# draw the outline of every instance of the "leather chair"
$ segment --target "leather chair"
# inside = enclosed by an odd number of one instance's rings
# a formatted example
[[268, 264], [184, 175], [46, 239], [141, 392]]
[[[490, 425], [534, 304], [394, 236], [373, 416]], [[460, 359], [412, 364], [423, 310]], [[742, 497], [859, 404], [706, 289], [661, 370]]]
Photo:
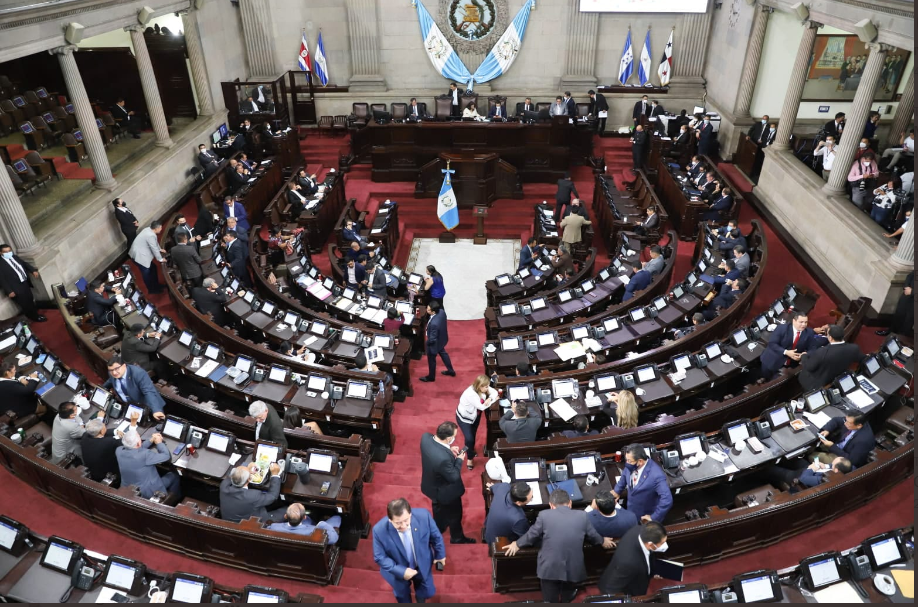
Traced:
[[507, 115], [507, 106], [508, 108], [507, 99], [505, 96], [496, 95], [488, 97], [487, 115], [489, 115], [491, 110], [495, 107], [497, 100], [500, 100], [502, 105], [502, 112], [505, 118]]
[[406, 119], [408, 114], [408, 105], [403, 102], [395, 102], [390, 105], [391, 108], [390, 112], [392, 116], [393, 120], [397, 120], [402, 121]]
[[60, 179], [61, 175], [56, 172], [52, 162], [49, 162], [42, 158], [38, 152], [34, 151], [30, 151], [26, 155], [24, 159], [40, 179], [46, 181], [50, 179], [52, 175], [56, 175]]
[[110, 113], [103, 113], [100, 117], [103, 123], [110, 131], [112, 140], [116, 142], [125, 134], [115, 122], [114, 119]]
[[26, 186], [29, 186], [30, 191], [47, 180], [47, 177], [44, 181], [39, 180], [38, 176], [24, 160], [18, 160], [13, 163], [12, 169]]
[[31, 120], [31, 122], [36, 129], [42, 133], [46, 146], [50, 146], [60, 137], [61, 133], [54, 129], [47, 123], [42, 115], [36, 115]]
[[43, 132], [37, 128], [35, 126], [31, 121], [25, 121], [18, 126], [25, 139], [27, 148], [33, 150], [38, 150], [43, 149], [46, 145]]
[[375, 103], [370, 105], [370, 117], [369, 115], [370, 120], [373, 120], [376, 112], [381, 112], [388, 113], [389, 111], [387, 106], [383, 103]]
[[56, 140], [60, 138], [65, 131], [62, 123], [56, 119], [52, 112], [46, 111], [40, 116], [43, 120]]
[[34, 183], [30, 184], [25, 183], [11, 166], [5, 165], [9, 177], [19, 195], [30, 192], [37, 184]]
[[577, 117], [586, 117], [589, 113], [589, 109], [590, 103], [576, 103], [577, 113]]
[[83, 143], [76, 140], [72, 133], [64, 133], [62, 136], [62, 141], [68, 153], [68, 158], [69, 162], [74, 162], [78, 164], [86, 157], [85, 147]]
[[12, 116], [0, 109], [0, 135], [4, 136], [9, 134], [13, 132], [14, 124]]
[[360, 127], [366, 126], [371, 117], [368, 103], [362, 102], [354, 102], [352, 105], [353, 118], [351, 123], [355, 126]]
[[10, 81], [8, 77], [4, 75], [0, 75], [0, 89], [8, 92], [10, 94], [7, 96], [12, 96], [18, 92], [18, 87]]
[[[479, 95], [475, 93], [472, 94], [460, 96], [460, 115], [471, 103], [475, 103], [476, 108], [479, 108]], [[483, 112], [479, 111], [478, 113], [480, 114]]]
[[47, 109], [46, 103], [39, 97], [35, 91], [26, 91], [24, 95], [26, 99], [29, 103], [35, 107], [37, 112], [40, 113], [46, 109]]
[[15, 124], [20, 124], [27, 119], [24, 112], [13, 104], [12, 100], [4, 99], [0, 101], [0, 110], [12, 116]]
[[23, 112], [25, 116], [29, 119], [36, 115], [37, 109], [28, 102], [25, 97], [21, 95], [18, 95], [11, 98], [12, 103]]
[[445, 120], [450, 117], [451, 105], [451, 101], [449, 97], [438, 97], [435, 101], [435, 117], [439, 120]]
[[346, 134], [347, 130], [347, 117], [343, 115], [339, 115], [334, 117], [334, 121], [332, 127], [332, 132], [337, 133]]
[[536, 105], [536, 111], [541, 112], [544, 110], [548, 110], [550, 111], [551, 106], [551, 102], [537, 102]]
[[76, 121], [75, 116], [67, 112], [63, 106], [56, 106], [50, 111], [59, 122], [63, 123], [63, 130], [68, 132], [76, 128]]
[[51, 95], [46, 89], [45, 87], [39, 87], [35, 89], [35, 91], [39, 98], [43, 100], [47, 108], [52, 108], [60, 104], [58, 99], [55, 95]]

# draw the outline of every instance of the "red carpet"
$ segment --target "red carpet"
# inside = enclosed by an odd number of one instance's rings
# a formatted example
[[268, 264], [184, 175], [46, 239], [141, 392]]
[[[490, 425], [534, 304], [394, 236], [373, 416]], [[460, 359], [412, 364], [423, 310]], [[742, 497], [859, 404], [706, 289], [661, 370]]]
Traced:
[[[372, 557], [372, 541], [362, 541], [356, 551], [344, 554], [345, 571], [339, 587], [325, 587], [274, 579], [206, 563], [131, 540], [84, 519], [30, 489], [3, 469], [0, 478], [7, 489], [0, 494], [0, 511], [44, 534], [58, 533], [98, 551], [136, 558], [154, 569], [187, 571], [207, 575], [222, 584], [240, 587], [246, 584], [276, 585], [292, 593], [309, 592], [323, 595], [327, 602], [395, 602], [388, 586], [382, 581]], [[420, 492], [419, 440], [423, 432], [432, 431], [439, 422], [453, 419], [459, 394], [482, 369], [481, 345], [485, 338], [481, 320], [451, 321], [449, 351], [458, 377], [438, 376], [435, 385], [417, 381], [426, 371], [426, 360], [412, 361], [411, 367], [415, 396], [395, 406], [393, 425], [396, 435], [396, 449], [383, 464], [375, 464], [374, 482], [365, 485], [365, 502], [373, 523], [385, 516], [385, 504], [395, 497], [406, 497], [414, 506], [429, 508], [429, 502]], [[909, 479], [868, 505], [829, 524], [775, 546], [746, 555], [687, 570], [686, 580], [713, 583], [727, 580], [735, 574], [765, 567], [779, 568], [791, 565], [806, 556], [826, 550], [847, 548], [866, 537], [913, 521], [910, 509], [913, 479]], [[413, 236], [436, 237], [441, 230], [432, 199], [413, 199], [413, 184], [379, 184], [369, 181], [369, 172], [360, 167], [346, 176], [347, 194], [372, 214], [380, 201], [389, 198], [399, 201], [402, 239], [396, 259], [403, 263]], [[435, 574], [438, 593], [433, 602], [502, 602], [540, 598], [540, 594], [502, 595], [491, 593], [491, 564], [485, 545], [447, 546], [447, 571]], [[770, 255], [767, 271], [752, 311], [758, 313], [780, 294], [789, 279], [820, 292], [816, 282], [766, 226]], [[518, 238], [531, 232], [532, 204], [553, 198], [554, 186], [549, 184], [526, 185], [524, 201], [497, 201], [487, 223], [487, 232]], [[49, 322], [32, 326], [35, 334], [66, 362], [97, 380], [71, 342], [57, 311], [47, 312]], [[478, 537], [484, 518], [480, 476], [483, 460], [479, 458], [474, 472], [463, 471], [467, 491], [463, 500], [466, 534]], [[324, 171], [337, 164], [338, 150], [344, 139], [311, 138], [302, 143], [309, 170]], [[622, 155], [621, 139], [598, 139], [598, 152], [616, 161], [618, 170], [630, 165], [630, 153]], [[593, 177], [587, 168], [573, 169], [577, 190], [590, 207]], [[676, 276], [687, 273], [693, 243], [680, 243]], [[834, 304], [823, 292], [812, 323], [822, 325]], [[167, 294], [151, 297], [161, 313], [176, 317]], [[866, 330], [858, 341], [864, 350], [873, 348], [880, 340]], [[739, 215], [745, 232], [756, 215], [747, 205]], [[473, 221], [463, 214], [459, 235], [473, 231]], [[317, 266], [327, 265], [327, 254], [316, 255]], [[196, 217], [196, 209], [185, 207], [186, 216]], [[480, 429], [479, 446], [484, 437], [484, 428]]]

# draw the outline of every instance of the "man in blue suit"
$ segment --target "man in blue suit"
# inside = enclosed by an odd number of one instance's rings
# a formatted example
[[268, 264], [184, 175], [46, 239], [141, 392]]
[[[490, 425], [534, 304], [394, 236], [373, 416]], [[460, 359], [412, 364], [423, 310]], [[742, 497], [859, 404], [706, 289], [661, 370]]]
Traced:
[[446, 564], [445, 543], [429, 511], [422, 509], [412, 510], [406, 498], [397, 498], [387, 505], [387, 517], [380, 520], [373, 528], [373, 545], [374, 561], [380, 566], [382, 576], [392, 587], [398, 603], [411, 603], [411, 589], [413, 585], [418, 604], [434, 596], [436, 590], [432, 574], [434, 563]]
[[505, 120], [507, 117], [506, 109], [502, 105], [500, 100], [498, 99], [490, 110], [488, 114], [489, 119]]
[[224, 236], [224, 241], [226, 245], [225, 252], [225, 256], [226, 264], [230, 266], [235, 277], [239, 280], [241, 284], [249, 288], [253, 287], [247, 268], [245, 252], [246, 248], [242, 242], [237, 238], [237, 232], [233, 230], [227, 230]]
[[223, 207], [225, 217], [235, 217], [238, 223], [238, 228], [246, 232], [249, 232], [251, 228], [244, 205], [237, 200], [232, 196], [226, 196]]
[[492, 498], [485, 525], [485, 539], [489, 544], [494, 542], [497, 537], [505, 537], [512, 541], [519, 539], [529, 530], [530, 524], [522, 507], [531, 501], [533, 494], [531, 487], [525, 482], [520, 481], [512, 484], [506, 483], [495, 483], [490, 486]]
[[650, 284], [652, 280], [652, 276], [650, 272], [642, 268], [641, 263], [637, 261], [633, 263], [633, 272], [627, 285], [621, 301], [627, 301], [633, 298], [636, 292], [647, 288]]
[[644, 448], [638, 445], [629, 445], [625, 451], [626, 469], [617, 482], [612, 493], [617, 500], [627, 488], [627, 509], [638, 517], [641, 522], [655, 521], [662, 523], [673, 503], [672, 495], [662, 468], [648, 457]]
[[519, 264], [517, 271], [530, 267], [539, 256], [540, 252], [536, 237], [530, 237], [525, 246], [521, 248]]
[[353, 221], [348, 220], [342, 230], [342, 236], [345, 241], [350, 242], [357, 242], [361, 248], [366, 247], [367, 241], [360, 233], [360, 231]]
[[[800, 311], [794, 311], [791, 323], [780, 324], [773, 333], [765, 350], [760, 357], [762, 377], [767, 381], [773, 378], [783, 366], [792, 368], [798, 366], [803, 353], [809, 352], [828, 344], [828, 340], [812, 329], [808, 328], [808, 318], [806, 314]], [[820, 333], [825, 331], [824, 327], [819, 329]]]
[[715, 287], [722, 287], [728, 280], [732, 281], [741, 277], [742, 273], [736, 269], [734, 260], [724, 258], [719, 266], [720, 269], [724, 270], [725, 274], [720, 276], [713, 276], [713, 283]]
[[723, 212], [729, 211], [733, 204], [734, 198], [729, 187], [724, 187], [720, 196], [715, 198], [711, 204], [702, 216], [702, 221], [716, 221], [720, 219]]
[[861, 467], [868, 463], [870, 453], [875, 447], [875, 437], [871, 427], [866, 420], [866, 416], [859, 414], [850, 414], [845, 417], [835, 417], [825, 424], [819, 434], [821, 444], [819, 448], [824, 452], [817, 454], [815, 459], [825, 464], [832, 465], [835, 457], [846, 457], [854, 467]]
[[732, 257], [732, 252], [735, 246], [739, 245], [747, 249], [747, 241], [738, 228], [734, 227], [726, 233], [726, 235], [719, 237], [718, 248], [724, 254]]
[[426, 330], [425, 348], [428, 362], [428, 375], [419, 379], [423, 382], [434, 382], [436, 378], [436, 359], [439, 354], [447, 369], [441, 373], [450, 377], [456, 375], [449, 356], [445, 349], [448, 342], [447, 320], [445, 311], [443, 311], [439, 302], [431, 301], [428, 305], [427, 310], [429, 319]]
[[181, 494], [180, 477], [174, 472], [169, 472], [161, 477], [156, 465], [169, 462], [172, 456], [168, 449], [163, 443], [163, 436], [158, 433], [153, 434], [149, 441], [142, 442], [140, 435], [134, 430], [129, 430], [122, 438], [122, 446], [116, 448], [115, 454], [119, 466], [122, 488], [131, 485], [138, 487], [143, 498], [149, 499], [156, 492]]
[[107, 389], [113, 389], [120, 401], [126, 404], [132, 403], [143, 404], [151, 410], [155, 419], [162, 420], [166, 418], [163, 412], [165, 403], [146, 371], [137, 366], [124, 363], [120, 355], [115, 355], [108, 361], [108, 369], [110, 376], [102, 386]]
[[698, 154], [701, 156], [710, 156], [713, 151], [713, 145], [715, 138], [714, 130], [709, 117], [705, 115], [702, 122], [695, 127], [698, 141]]
[[716, 316], [718, 311], [729, 307], [734, 304], [739, 297], [745, 290], [748, 286], [748, 281], [744, 278], [740, 277], [735, 279], [725, 281], [718, 296], [714, 298], [710, 304], [702, 313], [706, 321], [713, 320]]

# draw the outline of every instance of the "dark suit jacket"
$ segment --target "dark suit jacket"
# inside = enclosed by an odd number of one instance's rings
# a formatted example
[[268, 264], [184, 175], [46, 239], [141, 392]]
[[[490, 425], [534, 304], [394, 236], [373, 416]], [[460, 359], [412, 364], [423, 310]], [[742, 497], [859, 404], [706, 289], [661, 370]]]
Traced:
[[228, 183], [228, 188], [230, 192], [235, 192], [248, 182], [249, 176], [246, 175], [237, 171], [233, 171], [229, 173], [227, 181]]
[[426, 347], [428, 353], [437, 353], [445, 349], [448, 342], [448, 337], [447, 320], [445, 312], [441, 309], [433, 317], [429, 319], [426, 331]]
[[643, 269], [634, 273], [625, 289], [622, 301], [627, 301], [634, 297], [634, 294], [638, 291], [645, 289], [649, 286], [652, 280], [652, 276], [650, 272]]
[[[493, 118], [497, 116], [496, 110], [498, 106], [495, 106], [490, 108], [488, 115], [489, 118]], [[501, 111], [500, 117], [505, 119], [508, 117], [507, 110], [505, 106], [501, 105], [500, 111]]]
[[16, 380], [8, 380], [4, 379], [0, 381], [0, 414], [4, 414], [8, 411], [14, 411], [18, 417], [24, 417], [35, 412], [37, 405], [37, 400], [35, 392], [39, 384], [38, 380], [32, 379], [25, 385]]
[[864, 355], [856, 343], [831, 344], [831, 343], [810, 353], [805, 354], [801, 360], [802, 370], [798, 377], [801, 385], [807, 391], [818, 389], [829, 383], [853, 364], [861, 361]]
[[665, 114], [665, 109], [659, 104], [655, 107], [652, 106], [648, 115], [651, 117], [658, 117]]
[[226, 261], [230, 266], [235, 276], [245, 282], [248, 275], [246, 265], [245, 247], [241, 240], [237, 239], [226, 251], [225, 256]]
[[515, 541], [526, 533], [530, 527], [526, 514], [521, 507], [513, 503], [510, 494], [510, 483], [496, 483], [491, 488], [492, 496], [491, 505], [486, 519], [485, 530], [485, 538], [488, 543], [494, 542], [497, 537], [505, 537], [511, 541]]
[[271, 505], [278, 497], [281, 486], [280, 477], [271, 477], [267, 492], [257, 489], [241, 488], [233, 486], [230, 477], [226, 476], [220, 484], [220, 515], [223, 520], [238, 522], [253, 517], [259, 517], [263, 522], [267, 522], [268, 518], [267, 506]]
[[111, 108], [111, 112], [115, 120], [121, 120], [130, 121], [136, 119], [136, 113], [133, 117], [129, 115], [129, 110], [125, 107], [116, 104]]
[[[777, 327], [771, 337], [765, 351], [759, 356], [763, 375], [766, 379], [770, 379], [784, 364], [786, 359], [783, 352], [791, 348], [793, 344], [793, 329], [791, 321]], [[801, 352], [810, 352], [827, 344], [827, 339], [817, 335], [811, 328], [806, 328], [801, 334], [797, 344], [796, 351]], [[792, 362], [790, 366], [795, 367], [798, 363]]]
[[[86, 303], [88, 312], [92, 313], [92, 323], [98, 326], [104, 326], [110, 323], [107, 317], [108, 313], [113, 307], [117, 303], [115, 298], [107, 298], [101, 294], [89, 289], [87, 292], [87, 298]], [[107, 291], [111, 289], [106, 287]]]
[[448, 504], [459, 500], [466, 491], [461, 477], [462, 459], [455, 457], [449, 449], [437, 443], [431, 433], [424, 433], [420, 443], [422, 468], [421, 479], [421, 489], [424, 495], [431, 499], [435, 504]]
[[267, 417], [259, 432], [258, 440], [277, 443], [285, 450], [287, 449], [287, 440], [284, 434], [284, 430], [283, 423], [274, 407], [267, 404]]
[[170, 257], [173, 264], [179, 271], [183, 279], [187, 280], [200, 277], [203, 275], [201, 267], [202, 260], [198, 254], [193, 244], [178, 244], [170, 249]]
[[[154, 413], [163, 411], [165, 403], [145, 370], [135, 365], [128, 364], [126, 372], [123, 378], [124, 390], [130, 402], [144, 404]], [[111, 390], [114, 395], [120, 399], [120, 396], [114, 386], [115, 380], [110, 377], [103, 383], [104, 388]]]
[[556, 202], [570, 202], [572, 193], [574, 197], [580, 198], [572, 179], [560, 179], [558, 182], [558, 189], [556, 193]]
[[150, 356], [158, 350], [160, 343], [160, 339], [152, 338], [138, 339], [136, 335], [132, 334], [128, 331], [122, 342], [122, 357], [125, 363], [135, 365], [147, 371], [152, 370], [154, 359]]
[[286, 195], [288, 203], [291, 205], [291, 217], [296, 218], [305, 210], [305, 202], [292, 190], [288, 189]]
[[840, 135], [835, 120], [833, 119], [828, 122], [824, 125], [823, 130], [826, 136], [832, 136], [835, 138], [836, 144], [839, 142]]
[[721, 212], [729, 211], [733, 204], [734, 200], [732, 195], [722, 195], [713, 201], [711, 205], [703, 215], [703, 220], [715, 220], [721, 217]]
[[648, 101], [645, 107], [643, 112], [642, 109], [642, 101], [638, 100], [634, 105], [632, 114], [632, 118], [638, 122], [642, 115], [648, 117], [650, 116], [652, 107], [650, 102]]
[[608, 111], [609, 107], [604, 95], [600, 93], [596, 93], [590, 103], [589, 110], [589, 114], [596, 116], [601, 111]]
[[683, 146], [690, 145], [691, 141], [691, 133], [688, 131], [684, 132], [680, 132], [680, 133], [673, 143], [674, 146]]
[[578, 111], [576, 103], [572, 97], [564, 101], [567, 108], [568, 114], [569, 117], [576, 118], [578, 115]]
[[829, 430], [828, 439], [836, 444], [829, 448], [830, 452], [838, 456], [845, 457], [856, 467], [864, 466], [868, 462], [869, 454], [875, 447], [875, 436], [868, 422], [863, 427], [855, 433], [843, 449], [839, 445], [849, 431], [844, 426], [846, 417], [834, 417], [821, 430]]
[[761, 147], [767, 147], [774, 143], [777, 134], [777, 130], [771, 131], [766, 132], [764, 140]]
[[582, 582], [587, 576], [583, 553], [583, 545], [585, 541], [595, 545], [602, 544], [603, 538], [596, 532], [584, 511], [572, 509], [564, 505], [556, 508], [541, 511], [532, 527], [516, 542], [519, 547], [529, 547], [541, 543], [537, 564], [537, 575], [540, 579], [573, 582]]
[[[648, 564], [643, 552], [640, 534], [643, 527], [639, 525], [629, 529], [617, 545], [612, 559], [601, 575], [598, 585], [600, 592], [604, 594], [627, 594], [633, 596], [646, 595], [651, 577], [648, 571]], [[651, 552], [651, 564], [655, 557]]]
[[318, 190], [318, 186], [317, 182], [307, 175], [303, 178], [297, 177], [296, 182], [301, 188], [300, 192], [305, 198], [316, 194]]
[[191, 295], [199, 311], [205, 314], [211, 314], [217, 324], [224, 325], [228, 322], [227, 312], [223, 309], [223, 304], [227, 302], [228, 298], [225, 292], [218, 290], [213, 292], [203, 287], [195, 287], [192, 291]]
[[706, 127], [703, 121], [696, 128], [700, 135], [699, 140], [699, 154], [708, 154], [710, 150], [710, 146], [714, 136], [713, 124], [708, 123]]
[[633, 140], [634, 138], [633, 146], [637, 148], [646, 148], [648, 141], [648, 135], [646, 131], [637, 131], [635, 130], [632, 135]]
[[622, 495], [627, 487], [627, 509], [640, 519], [643, 516], [648, 515], [655, 521], [662, 523], [673, 504], [672, 494], [667, 481], [667, 476], [661, 467], [653, 460], [647, 462], [635, 486], [631, 487], [631, 473], [626, 469], [620, 477], [614, 488], [616, 493]]
[[659, 225], [660, 218], [658, 213], [653, 213], [652, 215], [648, 216], [644, 219], [640, 225], [647, 230], [655, 228]]
[[499, 421], [499, 426], [506, 436], [507, 441], [510, 443], [531, 442], [535, 440], [538, 431], [542, 423], [542, 418], [541, 413], [536, 405], [529, 405], [529, 417], [518, 419], [513, 418], [514, 414], [512, 410], [506, 412]]
[[521, 248], [519, 265], [518, 266], [518, 271], [531, 265], [536, 257], [533, 251], [528, 244]]
[[0, 258], [0, 287], [2, 287], [4, 293], [29, 291], [31, 287], [31, 275], [37, 269], [14, 253], [13, 260], [19, 263], [25, 272], [27, 277], [24, 282], [20, 280], [19, 276], [6, 260]]
[[760, 121], [752, 125], [747, 132], [747, 134], [754, 142], [758, 144], [763, 132], [767, 132], [768, 127], [767, 123], [764, 124]]
[[[264, 108], [253, 101], [245, 100], [239, 103], [240, 112], [245, 113], [251, 113], [265, 110]], [[261, 105], [267, 105], [266, 103]]]
[[84, 433], [80, 439], [82, 453], [81, 458], [89, 472], [90, 478], [98, 482], [102, 481], [108, 473], [119, 475], [119, 466], [115, 451], [121, 444], [121, 440], [114, 437], [114, 427], [107, 430], [103, 438], [91, 437], [88, 433]]
[[120, 211], [115, 209], [115, 218], [119, 223], [122, 233], [129, 237], [136, 236], [138, 226], [134, 224], [137, 220], [133, 213], [128, 210]]
[[199, 163], [202, 168], [206, 168], [212, 164], [217, 164], [221, 161], [212, 153], [205, 150], [204, 152], [199, 152], [198, 157]]
[[213, 214], [211, 210], [203, 206], [199, 211], [194, 227], [198, 235], [205, 236], [205, 235], [214, 231]]

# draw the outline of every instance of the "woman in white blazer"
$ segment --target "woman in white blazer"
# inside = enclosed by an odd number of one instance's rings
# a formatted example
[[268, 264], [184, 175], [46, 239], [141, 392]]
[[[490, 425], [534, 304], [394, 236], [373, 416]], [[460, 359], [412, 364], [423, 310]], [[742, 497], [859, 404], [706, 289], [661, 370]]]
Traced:
[[489, 378], [484, 375], [479, 375], [472, 384], [464, 391], [460, 397], [456, 413], [456, 421], [463, 434], [467, 451], [467, 468], [472, 471], [474, 465], [473, 460], [476, 454], [475, 445], [475, 440], [481, 417], [481, 412], [490, 408], [498, 399], [497, 391], [489, 385]]

